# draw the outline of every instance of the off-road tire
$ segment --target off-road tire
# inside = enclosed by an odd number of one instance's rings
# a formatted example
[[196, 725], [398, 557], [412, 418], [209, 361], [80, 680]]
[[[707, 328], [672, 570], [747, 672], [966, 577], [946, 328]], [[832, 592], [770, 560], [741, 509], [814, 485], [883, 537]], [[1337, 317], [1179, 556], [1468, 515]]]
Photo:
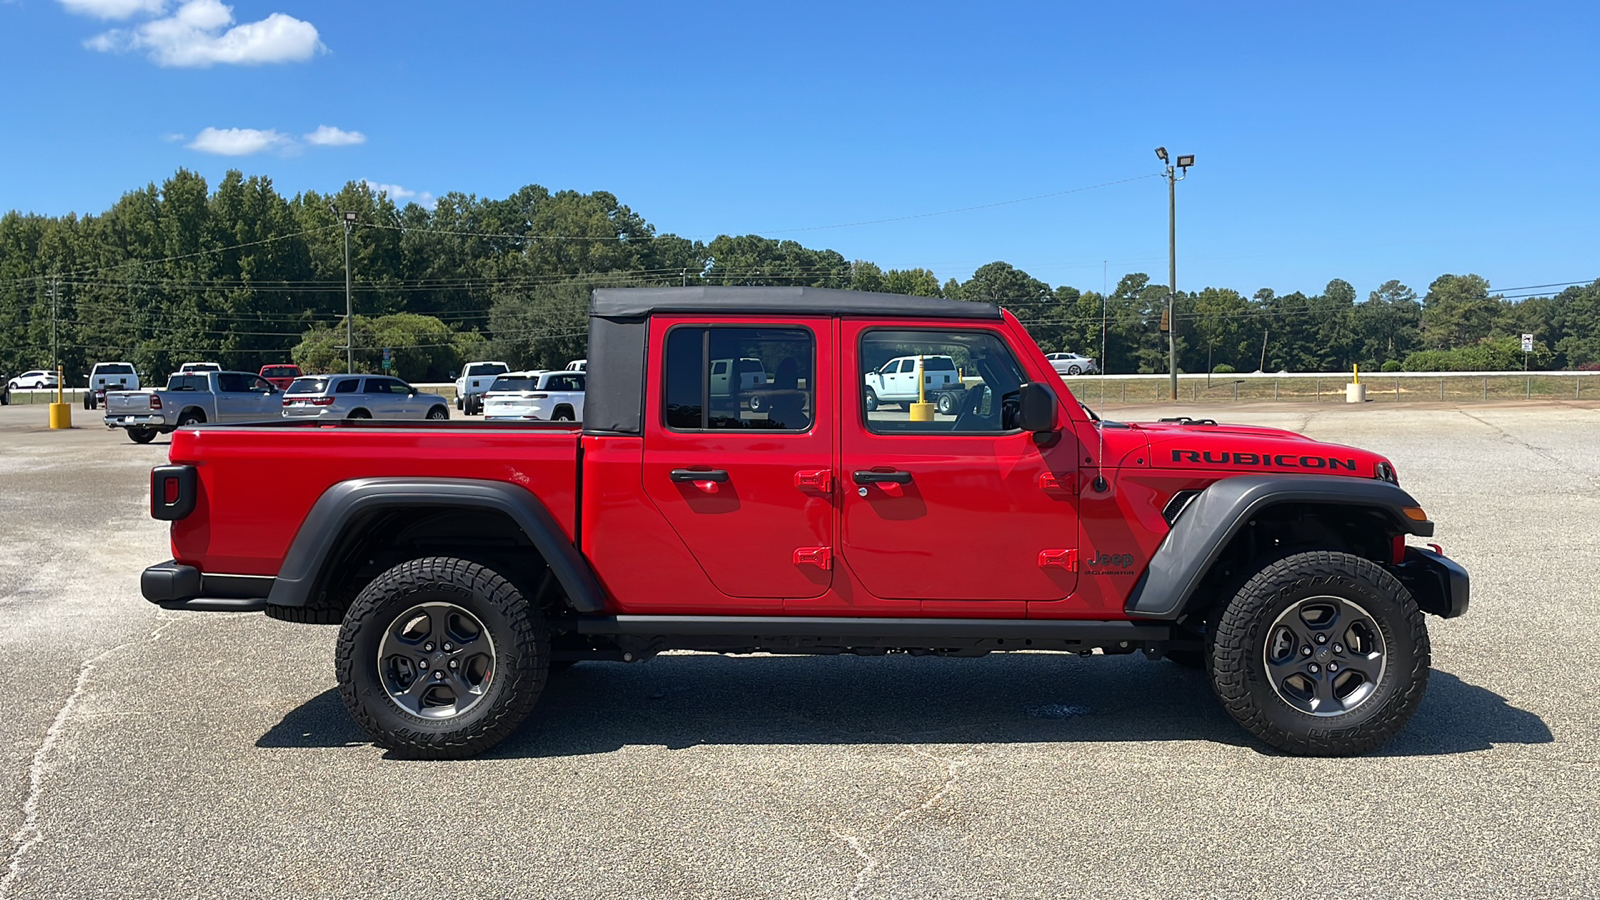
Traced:
[[[514, 731], [532, 710], [546, 683], [550, 662], [550, 640], [546, 623], [513, 584], [489, 568], [457, 558], [429, 557], [404, 562], [379, 575], [360, 592], [345, 616], [338, 638], [335, 663], [341, 698], [355, 721], [379, 745], [409, 759], [450, 759], [470, 757], [490, 749]], [[425, 718], [405, 709], [391, 697], [379, 673], [380, 647], [390, 628], [417, 606], [430, 603], [454, 605], [477, 619], [493, 646], [493, 665], [482, 697], [463, 712], [438, 718]]]
[[140, 444], [148, 444], [155, 438], [157, 431], [152, 428], [139, 428], [129, 427], [127, 431], [129, 438], [134, 442]]
[[[1370, 560], [1339, 552], [1315, 551], [1296, 554], [1274, 561], [1248, 580], [1223, 608], [1210, 633], [1211, 680], [1215, 692], [1232, 718], [1262, 741], [1288, 753], [1309, 756], [1346, 756], [1364, 753], [1378, 747], [1403, 728], [1422, 700], [1430, 669], [1430, 644], [1423, 616], [1409, 592], [1392, 575]], [[1367, 696], [1345, 711], [1319, 716], [1298, 709], [1272, 684], [1267, 659], [1274, 624], [1291, 609], [1314, 605], [1324, 596], [1355, 605], [1354, 620], [1376, 626], [1383, 657], [1382, 669]], [[1307, 661], [1316, 660], [1331, 643], [1317, 647]], [[1337, 623], [1329, 633], [1336, 642], [1341, 634]]]

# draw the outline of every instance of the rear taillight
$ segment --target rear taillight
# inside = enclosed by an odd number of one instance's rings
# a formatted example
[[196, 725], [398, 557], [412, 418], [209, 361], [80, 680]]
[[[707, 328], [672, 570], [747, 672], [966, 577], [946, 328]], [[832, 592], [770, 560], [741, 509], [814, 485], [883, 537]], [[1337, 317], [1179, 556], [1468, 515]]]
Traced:
[[187, 465], [166, 465], [153, 468], [151, 476], [151, 516], [159, 520], [174, 521], [184, 518], [194, 510], [197, 497], [197, 477], [195, 468]]
[[293, 401], [285, 398], [282, 402], [282, 407], [288, 407], [292, 405]]
[[549, 394], [541, 393], [532, 394], [526, 395], [526, 399], [536, 400], [541, 399], [547, 399]]
[[150, 397], [149, 407], [153, 410], [162, 408], [162, 403], [161, 399], [158, 395], [152, 394]]
[[315, 406], [331, 406], [335, 401], [335, 397], [315, 397], [310, 399], [310, 403]]

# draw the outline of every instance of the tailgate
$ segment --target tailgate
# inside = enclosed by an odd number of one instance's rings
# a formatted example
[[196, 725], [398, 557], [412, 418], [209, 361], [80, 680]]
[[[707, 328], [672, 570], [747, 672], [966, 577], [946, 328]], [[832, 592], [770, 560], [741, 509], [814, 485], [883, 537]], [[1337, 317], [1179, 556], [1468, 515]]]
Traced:
[[109, 391], [106, 395], [106, 415], [129, 414], [144, 414], [151, 412], [150, 397], [150, 392], [139, 392]]

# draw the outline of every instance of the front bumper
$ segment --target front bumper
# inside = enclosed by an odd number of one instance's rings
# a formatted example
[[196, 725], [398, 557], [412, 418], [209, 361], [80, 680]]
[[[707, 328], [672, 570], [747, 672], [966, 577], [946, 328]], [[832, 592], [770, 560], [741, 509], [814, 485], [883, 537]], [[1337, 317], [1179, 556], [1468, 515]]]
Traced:
[[1407, 588], [1423, 611], [1445, 618], [1453, 618], [1464, 614], [1468, 610], [1470, 599], [1470, 576], [1460, 564], [1433, 550], [1407, 546], [1403, 563], [1389, 567], [1389, 571]]

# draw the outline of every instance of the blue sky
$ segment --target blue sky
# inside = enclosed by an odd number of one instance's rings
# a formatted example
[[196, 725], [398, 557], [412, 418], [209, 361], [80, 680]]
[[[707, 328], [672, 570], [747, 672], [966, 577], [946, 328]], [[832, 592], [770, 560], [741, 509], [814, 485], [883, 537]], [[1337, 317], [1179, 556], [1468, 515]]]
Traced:
[[[613, 193], [663, 231], [701, 238], [749, 232], [792, 239], [892, 268], [929, 267], [945, 279], [1002, 259], [1048, 282], [1097, 289], [1131, 270], [1166, 279], [1166, 190], [1153, 147], [1197, 155], [1197, 165], [1178, 187], [1179, 286], [1316, 292], [1337, 276], [1364, 293], [1395, 277], [1421, 292], [1440, 273], [1478, 272], [1499, 288], [1600, 278], [1598, 180], [1600, 3], [857, 3], [753, 4], [315, 2], [288, 0], [0, 0], [0, 74], [10, 87], [0, 151], [0, 208], [43, 213], [100, 212], [124, 192], [190, 167], [215, 182], [229, 167], [270, 177], [285, 195], [365, 179], [417, 200], [452, 190], [499, 198], [525, 184]], [[923, 215], [1045, 195], [1040, 199], [927, 217]]]

